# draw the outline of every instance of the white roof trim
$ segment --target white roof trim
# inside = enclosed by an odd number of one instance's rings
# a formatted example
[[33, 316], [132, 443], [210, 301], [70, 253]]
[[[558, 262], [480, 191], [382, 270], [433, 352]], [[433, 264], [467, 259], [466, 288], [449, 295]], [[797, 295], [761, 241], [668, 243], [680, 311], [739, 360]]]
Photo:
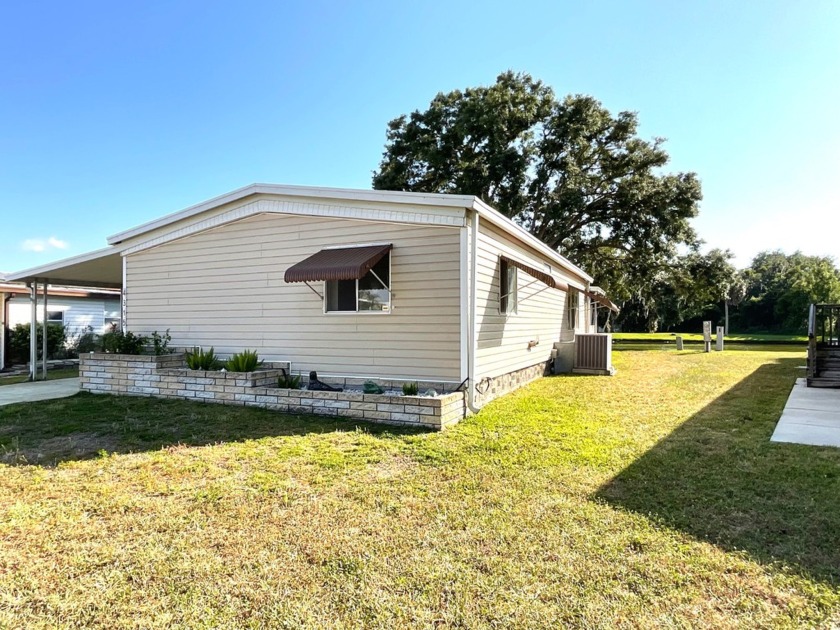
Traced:
[[[267, 184], [255, 183], [114, 235], [108, 238], [109, 245], [114, 245], [229, 203], [235, 202], [252, 195], [262, 194], [295, 197], [328, 199], [363, 202], [409, 204], [453, 208], [469, 208], [479, 213], [482, 217], [536, 250], [562, 267], [590, 282], [594, 279], [579, 267], [532, 235], [526, 230], [475, 196], [394, 191], [364, 190]], [[141, 245], [134, 245], [126, 254], [152, 245], [159, 239], [153, 239]], [[395, 218], [387, 219], [369, 216], [371, 220], [400, 220]], [[175, 232], [184, 237], [186, 227]], [[299, 207], [307, 204], [294, 204]]]
[[259, 199], [251, 202], [236, 206], [220, 214], [188, 224], [145, 240], [123, 244], [122, 254], [128, 255], [149, 249], [194, 234], [260, 214], [281, 214], [340, 218], [370, 221], [433, 225], [447, 227], [464, 227], [465, 220], [463, 210], [456, 213], [440, 213], [436, 214], [416, 212], [396, 212], [389, 209], [310, 203], [296, 203], [283, 200]]
[[554, 250], [519, 225], [490, 206], [477, 197], [473, 197], [473, 203], [471, 207], [485, 219], [527, 244], [554, 261], [562, 267], [584, 278], [588, 284], [594, 279], [582, 269]]
[[266, 184], [252, 184], [185, 209], [112, 236], [106, 239], [111, 246], [147, 232], [193, 216], [228, 203], [234, 202], [251, 195], [264, 194], [329, 199], [389, 203], [408, 203], [416, 205], [424, 205], [446, 207], [470, 207], [475, 197], [463, 195], [434, 194], [390, 191], [362, 190]]
[[20, 281], [32, 278], [39, 278], [48, 276], [50, 273], [68, 266], [88, 262], [116, 254], [120, 254], [120, 249], [115, 247], [109, 247], [60, 260], [44, 265], [8, 274], [5, 279], [8, 281]]

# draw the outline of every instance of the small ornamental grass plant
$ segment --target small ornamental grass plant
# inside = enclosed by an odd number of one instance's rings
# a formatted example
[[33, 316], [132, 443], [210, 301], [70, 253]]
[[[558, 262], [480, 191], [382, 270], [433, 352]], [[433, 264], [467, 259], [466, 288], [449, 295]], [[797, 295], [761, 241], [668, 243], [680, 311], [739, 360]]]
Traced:
[[231, 356], [225, 364], [225, 368], [230, 372], [252, 372], [261, 366], [263, 362], [259, 358], [256, 350], [244, 350]]
[[419, 386], [417, 382], [411, 383], [407, 382], [402, 384], [402, 389], [403, 395], [408, 396], [417, 396], [419, 391]]
[[278, 378], [278, 388], [300, 390], [301, 376], [299, 375], [288, 375], [284, 374]]
[[223, 363], [216, 355], [212, 346], [207, 352], [200, 348], [195, 352], [187, 354], [186, 361], [188, 368], [192, 370], [215, 371], [221, 369]]

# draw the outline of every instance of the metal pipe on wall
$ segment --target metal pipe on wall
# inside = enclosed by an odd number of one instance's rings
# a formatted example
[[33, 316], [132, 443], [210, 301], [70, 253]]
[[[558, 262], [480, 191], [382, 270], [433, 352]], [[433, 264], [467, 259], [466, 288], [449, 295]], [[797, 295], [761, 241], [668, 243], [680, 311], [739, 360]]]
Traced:
[[469, 329], [468, 364], [469, 368], [467, 394], [466, 400], [468, 409], [473, 413], [477, 413], [481, 407], [476, 401], [476, 369], [478, 338], [477, 331], [477, 293], [476, 288], [478, 273], [478, 252], [479, 218], [478, 212], [473, 212], [471, 231], [471, 249], [469, 309], [469, 316], [470, 322]]

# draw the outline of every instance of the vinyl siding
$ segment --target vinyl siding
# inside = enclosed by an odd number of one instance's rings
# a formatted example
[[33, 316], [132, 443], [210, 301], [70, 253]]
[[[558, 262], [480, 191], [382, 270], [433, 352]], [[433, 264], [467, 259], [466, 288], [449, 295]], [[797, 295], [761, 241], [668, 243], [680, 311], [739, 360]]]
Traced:
[[[69, 338], [78, 335], [88, 326], [92, 327], [95, 332], [100, 334], [105, 332], [104, 320], [107, 312], [119, 313], [120, 307], [119, 299], [57, 297], [48, 296], [48, 311], [60, 310], [64, 312], [64, 325]], [[20, 324], [29, 324], [31, 309], [29, 296], [16, 296], [8, 300], [9, 308], [9, 320], [8, 324], [10, 328]], [[38, 321], [43, 321], [43, 311], [42, 296], [39, 294], [39, 304], [37, 313]]]
[[[522, 270], [518, 270], [518, 312], [505, 315], [499, 312], [500, 255], [506, 254], [535, 268], [547, 271], [546, 265], [551, 265], [551, 272], [555, 278], [585, 286], [584, 280], [570, 274], [538, 253], [494, 226], [481, 222], [479, 228], [476, 290], [477, 308], [476, 324], [478, 335], [476, 366], [476, 379], [497, 376], [547, 361], [555, 342], [574, 340], [574, 331], [569, 329], [566, 311], [567, 292], [550, 288], [542, 282], [535, 279]], [[583, 311], [578, 310], [578, 331], [582, 332], [586, 326]], [[528, 350], [528, 342], [539, 340], [539, 344]], [[579, 294], [579, 309], [583, 308], [582, 294]]]
[[[325, 375], [457, 381], [460, 373], [459, 228], [442, 227], [264, 213], [127, 256], [127, 329], [144, 334], [169, 328], [173, 346], [213, 346], [218, 353], [229, 354], [248, 348], [257, 349], [264, 359], [292, 361], [294, 372], [315, 370]], [[393, 242], [391, 267], [392, 311], [387, 314], [323, 314], [323, 301], [304, 284], [284, 282], [285, 269], [327, 246]], [[323, 282], [312, 286], [323, 294]]]

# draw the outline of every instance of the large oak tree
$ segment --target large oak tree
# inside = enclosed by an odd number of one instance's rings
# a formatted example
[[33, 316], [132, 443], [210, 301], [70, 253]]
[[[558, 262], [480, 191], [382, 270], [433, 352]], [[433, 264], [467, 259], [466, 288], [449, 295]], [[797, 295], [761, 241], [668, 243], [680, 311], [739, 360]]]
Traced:
[[669, 158], [659, 137], [649, 141], [637, 136], [637, 114], [623, 111], [614, 116], [591, 96], [571, 95], [558, 101], [552, 89], [527, 74], [501, 73], [494, 85], [437, 94], [426, 111], [401, 116], [389, 122], [384, 156], [372, 180], [375, 189], [468, 194], [479, 196], [569, 258], [585, 267], [619, 300], [641, 295], [652, 288], [649, 281], [672, 263], [679, 246], [697, 247], [696, 235], [688, 221], [697, 214], [702, 189], [695, 173], [663, 173]]

